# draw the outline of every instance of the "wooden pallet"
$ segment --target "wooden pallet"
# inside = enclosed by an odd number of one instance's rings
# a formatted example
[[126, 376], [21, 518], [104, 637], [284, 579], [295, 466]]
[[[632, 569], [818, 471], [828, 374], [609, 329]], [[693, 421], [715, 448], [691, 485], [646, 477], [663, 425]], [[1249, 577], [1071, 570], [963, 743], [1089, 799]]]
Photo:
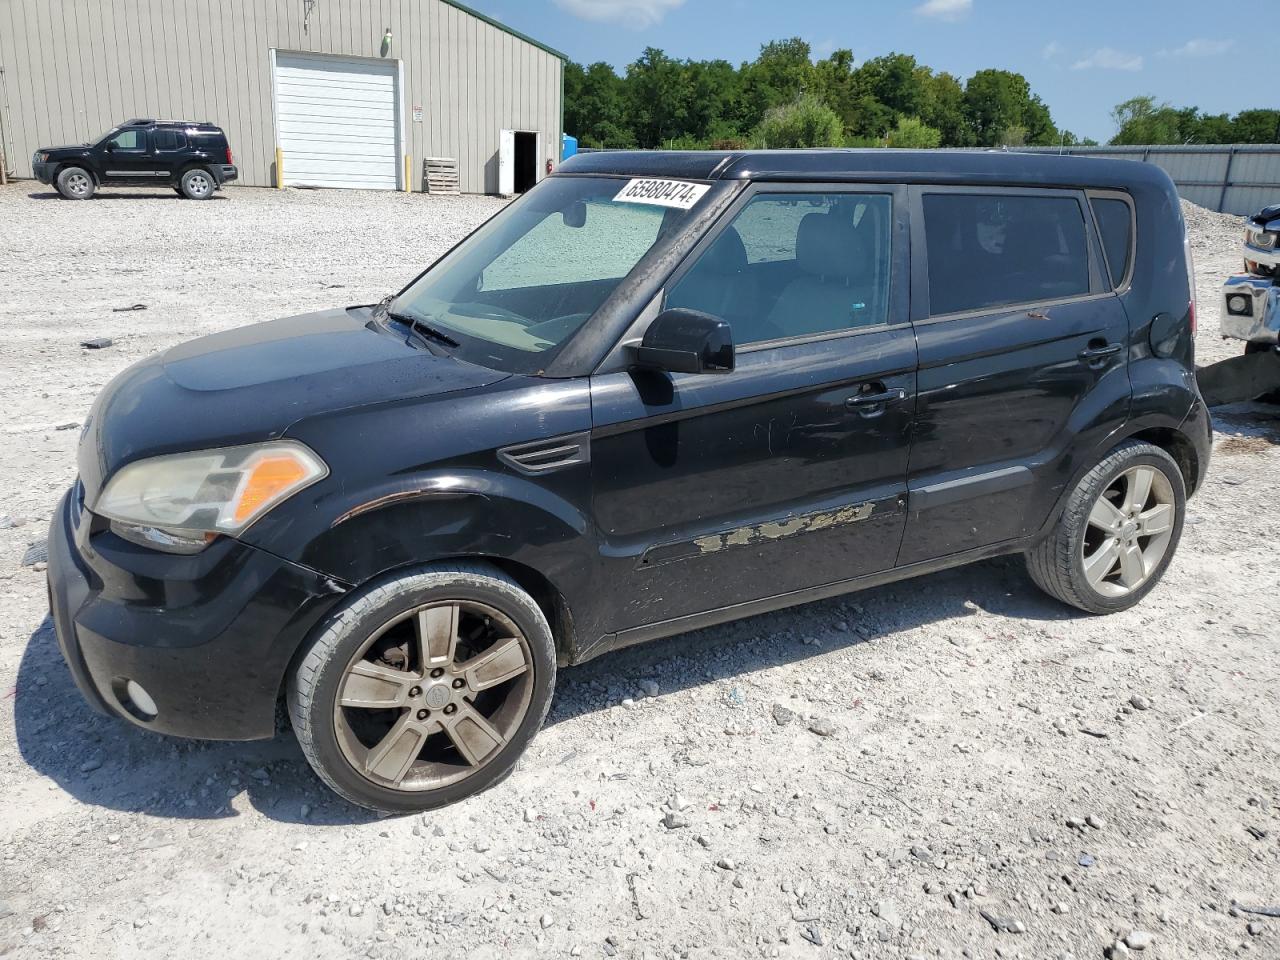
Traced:
[[448, 158], [430, 157], [424, 159], [424, 182], [426, 192], [432, 194], [448, 194], [455, 195], [460, 194], [458, 166], [457, 158]]

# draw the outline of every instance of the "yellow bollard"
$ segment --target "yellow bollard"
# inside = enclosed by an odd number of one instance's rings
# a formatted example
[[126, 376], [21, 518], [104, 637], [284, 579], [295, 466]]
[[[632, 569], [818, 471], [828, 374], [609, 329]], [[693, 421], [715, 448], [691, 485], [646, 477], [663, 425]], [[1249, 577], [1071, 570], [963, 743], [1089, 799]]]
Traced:
[[407, 154], [404, 157], [404, 192], [413, 192], [411, 177], [412, 169], [411, 155]]
[[276, 181], [275, 185], [277, 189], [284, 189], [284, 184], [283, 165], [284, 155], [282, 149], [277, 146], [275, 152], [276, 164], [275, 162]]

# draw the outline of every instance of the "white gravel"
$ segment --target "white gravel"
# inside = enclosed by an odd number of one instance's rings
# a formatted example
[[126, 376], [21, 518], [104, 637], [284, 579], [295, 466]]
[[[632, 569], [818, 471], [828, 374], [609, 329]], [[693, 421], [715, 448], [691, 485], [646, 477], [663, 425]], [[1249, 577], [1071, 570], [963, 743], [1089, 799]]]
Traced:
[[[424, 817], [373, 820], [322, 790], [289, 738], [248, 745], [165, 740], [95, 716], [81, 703], [55, 650], [40, 573], [18, 565], [72, 474], [76, 428], [96, 390], [127, 363], [174, 342], [236, 324], [383, 296], [500, 205], [492, 199], [238, 189], [211, 203], [180, 202], [172, 194], [114, 191], [88, 204], [54, 201], [24, 182], [0, 191], [0, 519], [0, 596], [0, 878], [0, 955], [74, 957], [697, 957], [1099, 957], [1145, 946], [1144, 957], [1280, 956], [1280, 920], [1233, 911], [1232, 904], [1280, 906], [1280, 640], [1276, 627], [1278, 410], [1246, 404], [1220, 412], [1216, 462], [1167, 579], [1139, 608], [1104, 620], [1080, 616], [1039, 595], [1010, 558], [640, 647], [564, 672], [549, 723], [512, 779], [479, 798]], [[1217, 340], [1217, 285], [1239, 260], [1240, 221], [1197, 213], [1202, 360], [1237, 351]], [[92, 353], [77, 346], [87, 336], [111, 336], [116, 346]], [[139, 301], [146, 312], [111, 313]]]

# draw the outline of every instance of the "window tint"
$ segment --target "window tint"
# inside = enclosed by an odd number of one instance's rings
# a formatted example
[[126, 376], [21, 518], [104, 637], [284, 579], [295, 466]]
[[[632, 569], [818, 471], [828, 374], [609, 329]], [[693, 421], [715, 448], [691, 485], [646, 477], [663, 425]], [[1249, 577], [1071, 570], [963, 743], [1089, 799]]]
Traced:
[[186, 137], [181, 133], [174, 130], [156, 130], [152, 135], [155, 152], [170, 152], [183, 149], [186, 145]]
[[929, 267], [930, 308], [933, 315], [1088, 294], [1090, 287], [1085, 223], [1079, 202], [1071, 197], [928, 194], [923, 199]]
[[729, 321], [737, 345], [843, 330], [888, 322], [892, 197], [872, 194], [787, 194], [755, 195], [669, 292], [666, 306], [698, 309]]
[[146, 147], [145, 131], [134, 129], [120, 131], [109, 141], [117, 151], [144, 151]]
[[1092, 202], [1113, 284], [1117, 287], [1123, 284], [1128, 267], [1132, 241], [1132, 217], [1129, 205], [1123, 200], [1095, 198]]

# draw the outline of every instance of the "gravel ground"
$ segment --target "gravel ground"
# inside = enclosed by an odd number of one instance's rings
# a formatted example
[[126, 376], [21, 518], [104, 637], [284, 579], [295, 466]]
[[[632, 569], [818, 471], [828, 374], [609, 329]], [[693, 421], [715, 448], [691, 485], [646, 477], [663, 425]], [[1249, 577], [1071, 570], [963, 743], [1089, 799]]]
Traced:
[[[250, 955], [281, 957], [994, 957], [1280, 957], [1280, 921], [1232, 906], [1280, 906], [1280, 713], [1275, 626], [1277, 410], [1248, 403], [1218, 411], [1216, 460], [1165, 582], [1137, 609], [1101, 620], [1075, 614], [1040, 595], [1010, 558], [635, 648], [563, 673], [549, 723], [513, 777], [485, 795], [428, 816], [377, 820], [338, 801], [321, 788], [290, 738], [238, 746], [165, 740], [89, 713], [59, 660], [47, 615], [43, 574], [18, 564], [72, 475], [77, 429], [94, 393], [125, 364], [183, 339], [246, 322], [384, 295], [500, 205], [492, 199], [238, 189], [202, 205], [169, 194], [113, 191], [88, 204], [61, 202], [23, 182], [0, 192], [0, 432], [0, 684], [10, 708], [0, 713], [0, 954], [92, 958]], [[1217, 285], [1239, 262], [1240, 221], [1192, 210], [1200, 283], [1202, 361], [1239, 351], [1217, 339]], [[80, 340], [111, 336], [112, 348], [87, 352]]]

